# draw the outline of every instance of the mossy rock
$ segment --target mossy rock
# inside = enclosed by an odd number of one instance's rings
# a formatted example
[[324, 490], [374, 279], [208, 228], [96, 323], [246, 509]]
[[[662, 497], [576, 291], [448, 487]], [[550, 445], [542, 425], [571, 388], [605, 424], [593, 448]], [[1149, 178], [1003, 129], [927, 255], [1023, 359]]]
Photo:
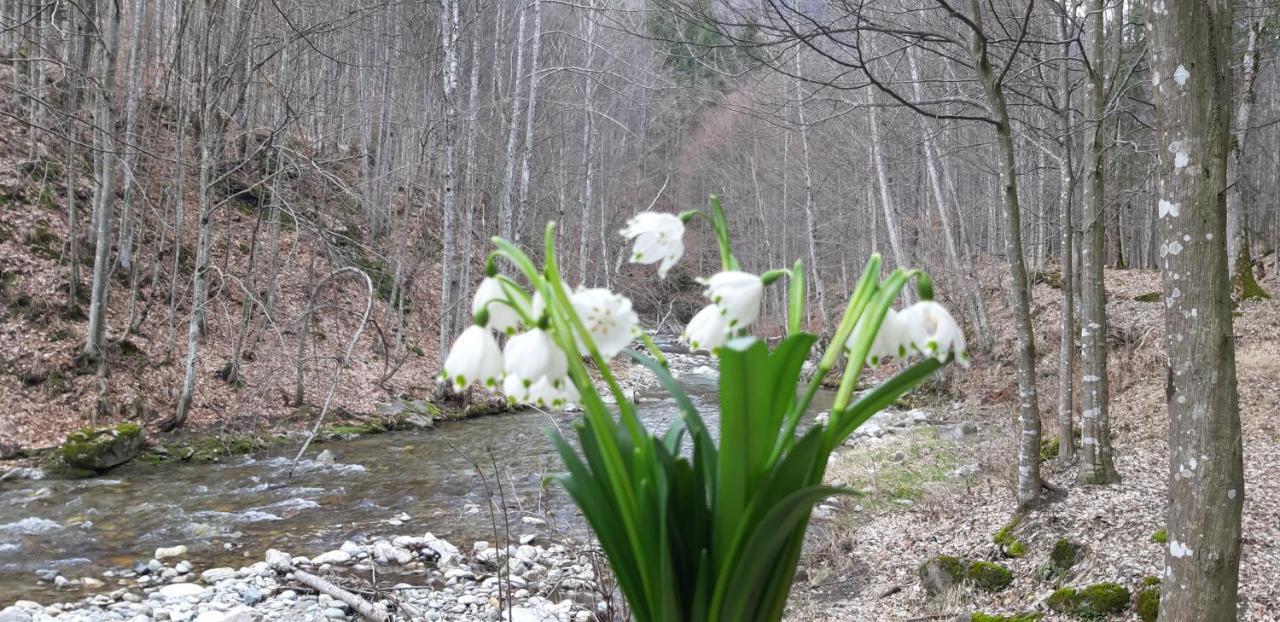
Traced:
[[1083, 547], [1064, 538], [1057, 541], [1054, 546], [1050, 554], [1049, 562], [1052, 568], [1059, 574], [1064, 574], [1070, 570], [1083, 556]]
[[1065, 587], [1056, 591], [1047, 599], [1046, 604], [1052, 610], [1086, 619], [1097, 619], [1122, 612], [1129, 606], [1131, 595], [1128, 589], [1115, 583], [1106, 582], [1096, 584], [1080, 589]]
[[1012, 572], [998, 563], [983, 561], [975, 561], [970, 564], [967, 570], [967, 579], [976, 586], [987, 591], [994, 592], [1002, 590], [1012, 582], [1013, 578]]
[[1151, 292], [1139, 295], [1134, 297], [1133, 300], [1137, 302], [1150, 303], [1155, 303], [1160, 301], [1162, 296], [1161, 292]]
[[1253, 263], [1248, 242], [1241, 245], [1234, 264], [1234, 275], [1230, 282], [1235, 301], [1240, 302], [1252, 299], [1269, 299], [1270, 295], [1259, 285], [1253, 273]]
[[1166, 529], [1160, 529], [1154, 532], [1153, 532], [1150, 538], [1153, 543], [1164, 544], [1168, 543], [1168, 534]]
[[922, 564], [918, 570], [922, 585], [928, 594], [935, 596], [941, 595], [953, 587], [960, 584], [965, 580], [967, 572], [966, 564], [957, 557], [949, 556], [938, 556]]
[[993, 542], [1000, 547], [1002, 553], [1006, 556], [1012, 558], [1018, 558], [1026, 555], [1026, 549], [1025, 544], [1016, 538], [1013, 533], [1021, 523], [1023, 515], [1015, 514], [1008, 523], [996, 532], [993, 536]]
[[1042, 618], [1043, 614], [1036, 612], [1027, 612], [1010, 615], [988, 614], [980, 612], [975, 612], [969, 616], [969, 622], [1036, 622]]
[[1158, 618], [1161, 592], [1159, 579], [1155, 577], [1148, 577], [1143, 581], [1143, 586], [1137, 593], [1135, 600], [1135, 608], [1139, 618], [1144, 622], [1155, 622]]
[[115, 426], [99, 428], [86, 428], [69, 435], [59, 449], [59, 453], [66, 465], [72, 468], [97, 472], [104, 471], [132, 460], [141, 452], [145, 440], [142, 427], [131, 423], [122, 423]]

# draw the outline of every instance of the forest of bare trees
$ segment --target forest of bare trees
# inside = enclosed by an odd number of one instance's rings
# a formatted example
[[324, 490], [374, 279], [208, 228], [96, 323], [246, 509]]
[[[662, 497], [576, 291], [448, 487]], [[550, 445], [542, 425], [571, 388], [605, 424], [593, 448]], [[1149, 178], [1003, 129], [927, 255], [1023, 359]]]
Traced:
[[[737, 254], [753, 273], [805, 260], [812, 298], [811, 331], [828, 330], [869, 253], [883, 252], [887, 267], [925, 267], [968, 332], [975, 354], [1011, 367], [1017, 430], [1017, 506], [1033, 510], [1059, 491], [1040, 476], [1042, 442], [1054, 438], [1058, 464], [1074, 466], [1081, 487], [1120, 482], [1110, 418], [1106, 270], [1163, 270], [1168, 333], [1170, 438], [1175, 463], [1213, 454], [1236, 531], [1223, 534], [1196, 512], [1214, 492], [1175, 475], [1170, 529], [1195, 530], [1178, 541], [1216, 547], [1214, 573], [1238, 563], [1241, 469], [1229, 302], [1268, 295], [1256, 282], [1280, 271], [1280, 152], [1277, 8], [1265, 2], [979, 1], [450, 0], [329, 2], [309, 0], [0, 0], [0, 115], [10, 161], [38, 186], [39, 200], [57, 209], [68, 241], [56, 254], [64, 276], [47, 294], [81, 311], [80, 366], [95, 377], [95, 419], [113, 412], [115, 344], [144, 332], [176, 372], [160, 429], [183, 427], [205, 382], [238, 383], [253, 374], [255, 345], [268, 340], [287, 352], [297, 369], [271, 371], [291, 404], [304, 404], [304, 376], [328, 375], [348, 362], [316, 362], [315, 321], [326, 313], [360, 316], [364, 298], [339, 311], [323, 303], [325, 289], [348, 280], [377, 300], [368, 336], [389, 379], [413, 356], [437, 361], [471, 319], [470, 295], [482, 275], [488, 236], [497, 234], [536, 250], [546, 221], [559, 221], [568, 282], [611, 288], [632, 298], [646, 327], [677, 334], [699, 306], [694, 278], [718, 263], [713, 243], [698, 244], [665, 281], [634, 277], [618, 229], [639, 210], [683, 212], [717, 195], [735, 221]], [[1036, 333], [1032, 289], [1052, 282], [1061, 319], [1050, 334]], [[787, 302], [780, 292], [769, 292], [759, 333], [781, 335]], [[1166, 602], [1172, 620], [1227, 619], [1187, 597]], [[211, 320], [226, 327], [231, 354], [212, 362], [203, 344]], [[304, 284], [302, 308], [280, 309], [285, 266]], [[282, 234], [307, 251], [305, 263], [286, 263]], [[1170, 571], [1180, 578], [1208, 571], [1185, 566], [1175, 551]], [[1038, 365], [1037, 344], [1061, 353], [1055, 366]]]

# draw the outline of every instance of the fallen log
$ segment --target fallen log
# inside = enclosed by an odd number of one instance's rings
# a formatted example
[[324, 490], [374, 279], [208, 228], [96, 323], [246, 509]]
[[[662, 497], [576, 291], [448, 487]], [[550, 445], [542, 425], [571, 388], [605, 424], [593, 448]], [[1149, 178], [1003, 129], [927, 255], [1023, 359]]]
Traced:
[[383, 605], [371, 602], [319, 576], [295, 568], [292, 563], [292, 557], [286, 553], [272, 549], [266, 553], [266, 561], [271, 568], [280, 574], [291, 573], [296, 581], [316, 591], [346, 604], [363, 618], [372, 622], [387, 622], [390, 617]]

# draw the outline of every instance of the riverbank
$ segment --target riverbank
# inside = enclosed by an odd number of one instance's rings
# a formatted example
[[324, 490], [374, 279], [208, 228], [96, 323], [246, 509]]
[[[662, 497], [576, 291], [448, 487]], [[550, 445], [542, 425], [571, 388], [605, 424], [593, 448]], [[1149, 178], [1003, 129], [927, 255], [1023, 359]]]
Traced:
[[[598, 559], [595, 552], [552, 541], [534, 533], [522, 533], [506, 546], [479, 540], [461, 548], [429, 533], [420, 536], [381, 535], [359, 542], [347, 541], [335, 550], [313, 552], [314, 557], [294, 556], [272, 549], [262, 559], [241, 567], [197, 568], [183, 558], [186, 546], [158, 549], [152, 559], [102, 577], [71, 580], [56, 574], [46, 578], [70, 590], [85, 586], [104, 590], [77, 600], [57, 602], [20, 601], [0, 611], [0, 622], [105, 622], [109, 621], [242, 622], [281, 620], [359, 620], [362, 603], [390, 614], [392, 620], [438, 620], [488, 622], [502, 617], [521, 622], [587, 622], [610, 608], [610, 598], [596, 586]], [[314, 577], [322, 578], [332, 589], [316, 591]]]

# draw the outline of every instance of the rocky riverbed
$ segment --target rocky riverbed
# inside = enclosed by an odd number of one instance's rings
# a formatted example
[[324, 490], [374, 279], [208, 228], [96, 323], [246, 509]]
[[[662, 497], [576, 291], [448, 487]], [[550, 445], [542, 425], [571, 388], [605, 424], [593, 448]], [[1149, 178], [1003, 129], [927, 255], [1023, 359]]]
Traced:
[[332, 595], [318, 592], [301, 580], [302, 573], [327, 580], [360, 599], [382, 608], [395, 620], [419, 620], [544, 622], [586, 622], [609, 606], [597, 586], [591, 552], [545, 540], [532, 532], [517, 536], [507, 547], [479, 540], [462, 549], [429, 533], [421, 536], [388, 536], [359, 543], [347, 540], [339, 548], [307, 558], [269, 549], [263, 559], [243, 567], [196, 568], [184, 558], [186, 546], [158, 548], [153, 558], [122, 571], [110, 571], [97, 578], [68, 579], [55, 572], [40, 573], [39, 580], [54, 583], [69, 591], [81, 588], [116, 588], [69, 602], [41, 603], [23, 599], [0, 611], [0, 622], [78, 621], [83, 622], [247, 622], [281, 620], [360, 620], [355, 608]]

